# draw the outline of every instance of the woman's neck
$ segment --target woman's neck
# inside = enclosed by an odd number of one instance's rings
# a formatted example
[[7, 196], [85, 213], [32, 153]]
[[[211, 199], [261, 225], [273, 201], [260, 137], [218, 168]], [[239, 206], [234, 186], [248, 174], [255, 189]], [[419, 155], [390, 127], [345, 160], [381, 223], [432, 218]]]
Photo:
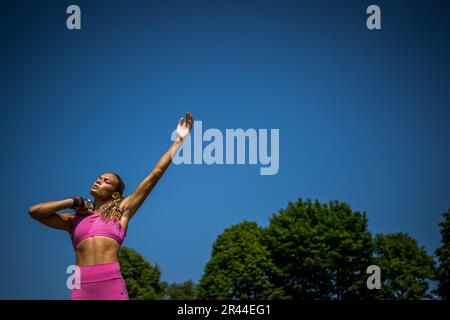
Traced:
[[97, 211], [103, 204], [107, 202], [107, 200], [98, 199], [94, 199], [94, 211]]

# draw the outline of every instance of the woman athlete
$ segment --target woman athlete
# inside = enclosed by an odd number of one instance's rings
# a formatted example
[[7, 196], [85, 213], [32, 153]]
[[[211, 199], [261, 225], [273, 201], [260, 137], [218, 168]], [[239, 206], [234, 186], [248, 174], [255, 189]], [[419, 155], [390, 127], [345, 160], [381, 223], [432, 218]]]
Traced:
[[[191, 114], [187, 112], [185, 118], [181, 118], [177, 127], [177, 138], [169, 149], [160, 159], [149, 175], [143, 180], [132, 194], [126, 197], [123, 196], [125, 186], [120, 176], [115, 173], [105, 173], [99, 176], [92, 186], [90, 193], [95, 199], [91, 209], [88, 201], [79, 196], [64, 200], [39, 203], [30, 207], [28, 211], [31, 217], [47, 226], [67, 231], [70, 235], [76, 255], [76, 264], [79, 268], [79, 286], [74, 286], [70, 295], [71, 300], [128, 300], [128, 293], [120, 269], [118, 258], [120, 246], [124, 239], [129, 222], [150, 193], [158, 181], [172, 162], [172, 156], [176, 153], [193, 126], [193, 119]], [[59, 210], [74, 209], [75, 213], [57, 213]]]

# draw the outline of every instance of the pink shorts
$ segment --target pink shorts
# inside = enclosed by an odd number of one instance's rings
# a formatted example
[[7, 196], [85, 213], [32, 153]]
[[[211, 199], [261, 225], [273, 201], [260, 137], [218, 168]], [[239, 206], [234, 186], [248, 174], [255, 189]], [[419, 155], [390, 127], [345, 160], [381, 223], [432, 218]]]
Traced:
[[113, 262], [111, 263], [100, 264], [94, 265], [80, 266], [80, 289], [73, 288], [71, 291], [70, 300], [129, 300], [125, 282], [120, 271], [120, 266], [119, 262]]

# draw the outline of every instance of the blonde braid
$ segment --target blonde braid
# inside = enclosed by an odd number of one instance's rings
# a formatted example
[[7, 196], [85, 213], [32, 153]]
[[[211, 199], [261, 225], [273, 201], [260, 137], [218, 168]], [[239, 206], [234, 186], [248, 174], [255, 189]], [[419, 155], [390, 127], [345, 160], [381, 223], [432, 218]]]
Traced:
[[119, 221], [122, 216], [122, 209], [120, 208], [120, 204], [124, 198], [119, 192], [114, 192], [111, 199], [102, 205], [100, 207], [98, 210], [106, 221], [109, 221], [114, 220]]

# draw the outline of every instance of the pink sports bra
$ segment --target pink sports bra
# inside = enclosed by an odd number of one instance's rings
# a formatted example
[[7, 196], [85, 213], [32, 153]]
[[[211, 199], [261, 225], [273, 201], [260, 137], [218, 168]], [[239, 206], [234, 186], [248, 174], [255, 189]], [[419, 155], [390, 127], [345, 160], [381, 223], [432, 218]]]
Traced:
[[80, 242], [90, 237], [97, 236], [103, 236], [111, 238], [118, 242], [120, 246], [121, 245], [126, 235], [126, 230], [116, 221], [112, 221], [108, 222], [104, 220], [100, 213], [96, 212], [86, 216], [76, 214], [73, 219], [73, 226], [71, 236], [73, 246], [76, 250], [76, 248]]

